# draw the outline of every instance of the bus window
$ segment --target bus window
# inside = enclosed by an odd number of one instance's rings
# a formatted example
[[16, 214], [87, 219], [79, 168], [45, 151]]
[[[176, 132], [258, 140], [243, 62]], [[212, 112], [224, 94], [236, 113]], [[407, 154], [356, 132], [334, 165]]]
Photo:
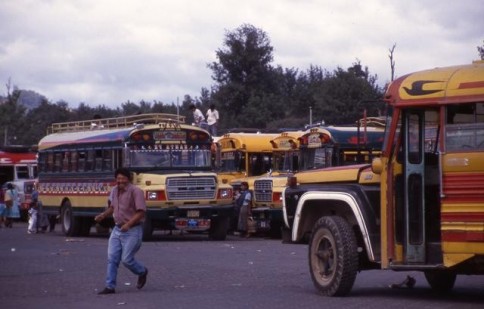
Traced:
[[113, 162], [112, 158], [114, 154], [114, 151], [112, 150], [103, 150], [103, 165], [102, 169], [105, 171], [112, 171], [113, 169]]
[[85, 166], [85, 170], [86, 172], [95, 170], [94, 169], [94, 165], [95, 161], [94, 162], [95, 156], [95, 150], [88, 150], [87, 152], [87, 156]]
[[62, 163], [62, 172], [69, 172], [70, 168], [70, 152], [65, 152]]
[[63, 158], [62, 153], [58, 152], [56, 153], [54, 153], [54, 172], [61, 172], [62, 170], [62, 166]]
[[445, 139], [446, 143], [446, 149], [449, 151], [463, 151], [475, 149], [484, 149], [484, 103], [478, 103], [476, 104], [452, 105], [447, 106], [447, 122]]
[[86, 163], [87, 155], [86, 151], [79, 151], [78, 154], [78, 171], [82, 172], [86, 171]]
[[29, 173], [28, 166], [18, 166], [16, 167], [17, 177], [19, 179], [29, 179]]
[[77, 151], [72, 151], [70, 152], [71, 156], [71, 166], [70, 171], [73, 172], [77, 171], [78, 169], [78, 155]]

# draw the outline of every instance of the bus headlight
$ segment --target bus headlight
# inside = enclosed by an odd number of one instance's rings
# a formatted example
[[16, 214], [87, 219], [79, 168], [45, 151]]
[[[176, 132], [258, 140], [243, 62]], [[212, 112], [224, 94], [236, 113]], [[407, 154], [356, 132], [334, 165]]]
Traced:
[[164, 191], [147, 191], [146, 194], [146, 200], [152, 201], [155, 200], [166, 200], [166, 197]]
[[219, 189], [218, 198], [221, 199], [232, 199], [232, 189], [227, 188], [225, 189]]

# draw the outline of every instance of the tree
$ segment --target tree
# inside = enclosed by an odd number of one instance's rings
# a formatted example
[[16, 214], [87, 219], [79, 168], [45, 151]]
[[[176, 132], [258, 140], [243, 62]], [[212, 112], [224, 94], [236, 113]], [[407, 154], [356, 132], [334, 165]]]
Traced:
[[[482, 46], [478, 46], [477, 49], [480, 56], [480, 59], [483, 60], [484, 60], [484, 44]], [[482, 42], [484, 43], [484, 41]]]
[[23, 137], [28, 131], [24, 131], [25, 116], [26, 108], [17, 102], [22, 92], [15, 86], [13, 90], [9, 95], [3, 104], [0, 104], [0, 132], [3, 132], [1, 145], [6, 145], [17, 144], [22, 143]]
[[[267, 35], [264, 31], [249, 24], [245, 24], [231, 32], [226, 32], [224, 43], [224, 48], [216, 50], [216, 56], [218, 61], [207, 65], [212, 71], [212, 78], [216, 83], [212, 97], [214, 103], [222, 109], [220, 110], [231, 111], [222, 117], [221, 122], [226, 125], [235, 126], [239, 126], [243, 123], [251, 124], [251, 119], [252, 112], [243, 112], [252, 101], [252, 105], [260, 103], [268, 103], [266, 95], [268, 88], [271, 84], [272, 69], [270, 65], [273, 59], [273, 48]], [[259, 106], [261, 109], [266, 110], [266, 106]]]

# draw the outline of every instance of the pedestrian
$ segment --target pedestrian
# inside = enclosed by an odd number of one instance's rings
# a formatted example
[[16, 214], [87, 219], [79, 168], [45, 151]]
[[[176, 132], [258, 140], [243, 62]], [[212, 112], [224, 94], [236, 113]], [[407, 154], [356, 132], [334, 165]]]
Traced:
[[0, 186], [0, 227], [1, 229], [5, 222], [6, 209], [5, 200], [5, 193], [3, 189], [3, 186]]
[[36, 188], [37, 184], [38, 183], [34, 183], [33, 185], [31, 197], [31, 201], [28, 213], [29, 214], [28, 227], [28, 231], [27, 229], [28, 234], [38, 233], [38, 228], [37, 224], [38, 220], [38, 192]]
[[95, 222], [100, 222], [108, 217], [112, 215], [115, 223], [108, 242], [108, 250], [107, 271], [105, 288], [98, 293], [99, 295], [115, 293], [116, 282], [118, 269], [120, 262], [133, 273], [138, 276], [137, 284], [137, 288], [140, 289], [146, 284], [148, 272], [147, 268], [135, 259], [135, 255], [140, 248], [142, 243], [142, 224], [145, 217], [146, 207], [143, 191], [131, 183], [131, 173], [126, 168], [120, 168], [115, 171], [115, 177], [117, 185], [113, 188], [110, 196], [112, 201], [105, 211], [95, 217]]
[[218, 110], [215, 109], [215, 105], [213, 104], [211, 104], [209, 109], [208, 109], [206, 114], [207, 118], [208, 129], [209, 133], [213, 136], [217, 136], [217, 129], [219, 117], [219, 113]]
[[7, 185], [7, 189], [5, 193], [6, 216], [5, 223], [5, 227], [7, 227], [12, 228], [13, 220], [16, 219], [20, 218], [20, 213], [18, 193], [15, 187], [12, 183], [8, 183]]
[[238, 230], [241, 236], [246, 238], [250, 237], [250, 232], [248, 224], [248, 221], [252, 219], [251, 207], [252, 205], [252, 198], [251, 193], [248, 188], [248, 182], [242, 181], [240, 187], [240, 194], [236, 201], [236, 206], [239, 210], [238, 211], [239, 214], [238, 219]]
[[189, 107], [193, 114], [193, 125], [200, 127], [202, 127], [202, 126], [205, 121], [205, 119], [201, 111], [193, 104], [192, 103]]

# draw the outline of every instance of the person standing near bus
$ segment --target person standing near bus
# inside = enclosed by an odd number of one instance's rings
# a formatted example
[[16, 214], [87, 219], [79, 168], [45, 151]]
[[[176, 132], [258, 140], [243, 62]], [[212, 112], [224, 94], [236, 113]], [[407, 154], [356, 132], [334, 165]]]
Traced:
[[38, 220], [38, 196], [39, 194], [37, 190], [37, 182], [35, 182], [32, 189], [33, 189], [31, 196], [31, 201], [30, 208], [28, 212], [29, 216], [27, 233], [31, 234], [36, 233], [38, 232], [38, 228], [37, 224]]
[[251, 211], [252, 199], [251, 192], [249, 191], [248, 182], [242, 181], [240, 187], [240, 194], [236, 201], [236, 205], [238, 209], [238, 231], [240, 232], [240, 236], [248, 238], [251, 232], [249, 228], [249, 220], [253, 220]]
[[213, 136], [217, 136], [217, 129], [219, 117], [219, 113], [218, 110], [215, 109], [215, 105], [213, 104], [211, 104], [206, 114], [207, 118], [208, 129], [209, 133]]
[[12, 183], [8, 183], [7, 185], [7, 189], [5, 193], [6, 216], [5, 223], [5, 227], [7, 227], [12, 228], [13, 220], [16, 219], [20, 218], [20, 213], [18, 193], [13, 184]]
[[115, 292], [117, 273], [120, 262], [133, 273], [138, 276], [137, 287], [139, 290], [146, 284], [148, 272], [147, 268], [135, 259], [135, 255], [140, 248], [142, 243], [142, 224], [145, 216], [146, 206], [143, 191], [131, 183], [131, 173], [126, 168], [120, 168], [115, 171], [115, 177], [117, 185], [113, 188], [110, 196], [111, 202], [107, 209], [103, 212], [95, 217], [95, 222], [100, 222], [108, 217], [112, 215], [114, 219], [115, 225], [111, 233], [108, 244], [108, 262], [105, 288], [98, 293], [99, 295], [108, 294], [114, 294]]
[[4, 186], [0, 186], [0, 227], [1, 229], [5, 221], [6, 210], [5, 199], [5, 193], [2, 187]]

